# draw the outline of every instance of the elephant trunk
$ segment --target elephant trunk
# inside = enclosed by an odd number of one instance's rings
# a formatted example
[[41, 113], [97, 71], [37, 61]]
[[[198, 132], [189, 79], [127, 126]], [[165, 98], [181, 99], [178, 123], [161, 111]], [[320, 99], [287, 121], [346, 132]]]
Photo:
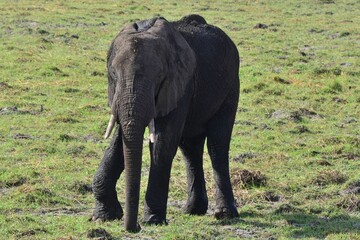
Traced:
[[125, 214], [125, 230], [132, 232], [136, 232], [140, 230], [137, 220], [139, 203], [140, 184], [141, 176], [142, 154], [143, 135], [145, 128], [136, 124], [130, 123], [126, 128], [124, 135], [123, 144], [126, 174], [125, 176], [126, 186]]
[[142, 157], [142, 151], [144, 134], [145, 128], [153, 117], [154, 110], [153, 103], [153, 96], [150, 90], [151, 88], [143, 81], [139, 83], [137, 78], [135, 78], [134, 82], [130, 84], [131, 89], [126, 89], [120, 96], [126, 101], [119, 101], [120, 105], [120, 111], [119, 115], [120, 123], [123, 135], [123, 145], [124, 155], [126, 188], [125, 213], [125, 227], [127, 231], [135, 232], [140, 230], [137, 220], [139, 203]]

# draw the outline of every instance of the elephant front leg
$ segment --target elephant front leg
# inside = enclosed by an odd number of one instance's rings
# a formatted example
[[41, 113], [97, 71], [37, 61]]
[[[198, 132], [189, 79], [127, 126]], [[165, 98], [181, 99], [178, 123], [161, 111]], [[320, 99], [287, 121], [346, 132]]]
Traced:
[[185, 121], [186, 114], [185, 112], [187, 105], [185, 104], [181, 104], [182, 107], [165, 117], [155, 120], [155, 142], [150, 144], [151, 164], [147, 190], [145, 198], [144, 219], [144, 223], [151, 224], [162, 224], [166, 223], [166, 215], [169, 186], [169, 182], [172, 162], [177, 150], [180, 140]]
[[116, 183], [121, 174], [124, 169], [124, 161], [120, 128], [118, 126], [109, 147], [106, 150], [104, 156], [96, 173], [93, 180], [93, 190], [96, 202], [95, 209], [93, 213], [92, 220], [108, 220], [121, 219], [123, 215], [123, 211], [117, 197], [116, 188]]
[[144, 217], [143, 221], [147, 224], [153, 224], [157, 225], [166, 223], [167, 200], [168, 196], [170, 174], [171, 170], [172, 160], [176, 152], [177, 146], [175, 143], [170, 145], [166, 144], [166, 146], [156, 146], [156, 144], [150, 143], [151, 162], [149, 178], [145, 199]]

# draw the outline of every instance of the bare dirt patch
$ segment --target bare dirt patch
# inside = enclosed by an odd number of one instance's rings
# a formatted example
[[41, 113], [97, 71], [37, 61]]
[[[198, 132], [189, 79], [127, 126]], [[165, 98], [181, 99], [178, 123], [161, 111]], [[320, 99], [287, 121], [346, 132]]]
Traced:
[[33, 236], [39, 233], [47, 233], [47, 230], [39, 228], [35, 228], [37, 229], [32, 229], [24, 231], [16, 235], [18, 238], [27, 237]]
[[360, 179], [356, 181], [349, 184], [349, 185], [346, 189], [341, 192], [343, 194], [355, 194], [360, 195]]
[[44, 215], [61, 216], [65, 215], [80, 216], [86, 216], [91, 215], [91, 213], [92, 209], [74, 208], [44, 208], [39, 211], [34, 213], [36, 215]]
[[299, 125], [301, 126], [296, 126], [292, 131], [291, 129], [290, 133], [296, 134], [311, 133], [311, 130], [307, 127], [303, 125]]
[[41, 114], [44, 110], [43, 105], [41, 105], [39, 110], [34, 110], [28, 111], [30, 110], [19, 110], [16, 106], [12, 106], [8, 107], [0, 108], [0, 115], [4, 115], [19, 114], [27, 114], [34, 115]]
[[82, 182], [78, 181], [76, 181], [71, 187], [71, 189], [76, 191], [79, 192], [79, 193], [84, 195], [85, 194], [92, 193], [93, 189], [92, 188], [92, 184]]
[[317, 164], [321, 166], [331, 166], [334, 165], [329, 162], [325, 160], [320, 160], [316, 162], [318, 163]]
[[15, 139], [33, 139], [34, 137], [30, 135], [19, 133], [16, 134], [12, 137]]
[[254, 28], [255, 29], [267, 29], [268, 27], [268, 25], [263, 23], [259, 23], [255, 25]]
[[290, 204], [286, 203], [285, 204], [281, 204], [275, 211], [276, 214], [293, 213], [297, 213], [301, 212], [301, 210], [297, 208]]
[[257, 157], [259, 155], [251, 152], [247, 152], [249, 153], [244, 153], [240, 154], [232, 159], [232, 160], [236, 162], [245, 163], [246, 160], [248, 159], [252, 159]]
[[264, 192], [263, 196], [266, 201], [272, 202], [276, 202], [280, 201], [281, 198], [280, 195], [277, 194], [271, 191], [267, 191], [265, 192]]
[[13, 87], [8, 84], [9, 83], [1, 82], [0, 82], [0, 90], [2, 90], [11, 88]]
[[296, 122], [298, 122], [302, 121], [303, 117], [305, 117], [311, 119], [320, 119], [324, 117], [314, 111], [304, 108], [299, 108], [299, 109], [295, 111], [291, 111], [283, 109], [279, 109], [270, 114], [270, 118], [275, 119], [284, 120], [288, 120]]
[[3, 182], [0, 182], [0, 186], [5, 186], [6, 188], [17, 187], [22, 185], [26, 183], [28, 180], [27, 178], [20, 176], [22, 177], [13, 177], [13, 178]]

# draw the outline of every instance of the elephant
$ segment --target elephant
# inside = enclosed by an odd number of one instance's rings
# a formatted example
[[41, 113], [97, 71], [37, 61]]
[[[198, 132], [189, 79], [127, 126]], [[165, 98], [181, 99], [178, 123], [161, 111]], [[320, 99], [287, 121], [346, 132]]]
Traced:
[[204, 215], [208, 208], [208, 200], [205, 184], [203, 165], [203, 155], [205, 140], [213, 169], [216, 188], [216, 204], [214, 216], [218, 219], [239, 217], [236, 206], [229, 174], [229, 150], [232, 131], [238, 104], [240, 83], [239, 78], [239, 53], [233, 41], [219, 28], [209, 24], [201, 15], [189, 15], [171, 23], [162, 17], [137, 22], [129, 25], [122, 29], [112, 42], [107, 56], [108, 82], [108, 104], [111, 109], [111, 115], [105, 135], [106, 139], [115, 130], [110, 145], [105, 151], [103, 158], [93, 180], [93, 190], [95, 198], [95, 208], [92, 219], [106, 220], [121, 219], [124, 214], [114, 186], [125, 168], [125, 209], [124, 224], [127, 231], [136, 232], [141, 229], [138, 220], [138, 215], [143, 143], [145, 130], [149, 126], [150, 138], [149, 143], [151, 163], [145, 201], [143, 222], [147, 224], [166, 224], [166, 216], [170, 174], [172, 162], [178, 148], [182, 151], [186, 166], [188, 199], [184, 208], [185, 214]]

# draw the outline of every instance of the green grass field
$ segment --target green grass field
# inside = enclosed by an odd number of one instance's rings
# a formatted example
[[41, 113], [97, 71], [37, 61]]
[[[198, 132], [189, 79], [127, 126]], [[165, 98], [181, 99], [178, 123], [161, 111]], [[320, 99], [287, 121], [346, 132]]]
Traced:
[[[360, 239], [360, 4], [359, 0], [309, 0], [297, 1], [275, 0], [177, 1], [171, 0], [145, 1], [130, 1], [90, 0], [74, 1], [56, 0], [46, 1], [0, 0], [0, 239], [220, 239], [252, 238], [257, 239], [325, 238], [332, 239]], [[207, 215], [201, 217], [184, 215], [181, 209], [186, 199], [186, 182], [185, 167], [180, 153], [174, 158], [168, 205], [169, 226], [144, 226], [139, 234], [131, 234], [124, 231], [123, 220], [103, 223], [88, 221], [94, 206], [94, 199], [91, 193], [91, 181], [109, 141], [102, 139], [110, 113], [107, 103], [106, 53], [112, 40], [125, 23], [160, 15], [170, 20], [176, 20], [190, 13], [201, 14], [209, 23], [219, 26], [233, 39], [241, 54], [241, 97], [231, 145], [231, 176], [241, 219], [229, 221], [216, 221], [212, 215], [214, 204], [214, 184], [209, 157], [205, 153], [205, 168], [210, 207]], [[140, 208], [141, 219], [149, 166], [148, 147], [144, 143], [143, 169]], [[117, 186], [120, 203], [124, 203], [124, 179], [122, 175]]]

